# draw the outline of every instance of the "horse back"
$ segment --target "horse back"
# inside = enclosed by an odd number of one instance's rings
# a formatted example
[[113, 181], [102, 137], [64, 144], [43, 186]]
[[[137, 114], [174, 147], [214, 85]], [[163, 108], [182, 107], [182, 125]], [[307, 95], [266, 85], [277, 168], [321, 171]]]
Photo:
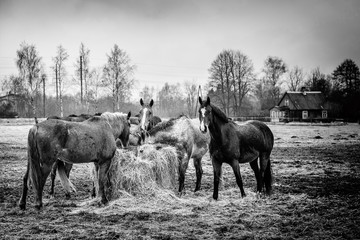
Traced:
[[264, 123], [259, 121], [253, 120], [251, 120], [242, 125], [239, 125], [239, 132], [241, 144], [244, 146], [248, 145], [262, 152], [264, 151], [267, 152], [271, 152], [274, 142], [274, 137], [272, 132], [268, 126]]
[[50, 121], [45, 121], [38, 124], [37, 139], [40, 146], [41, 154], [45, 157], [51, 158], [54, 156], [67, 162], [72, 163], [78, 163], [94, 161], [104, 158], [108, 158], [112, 156], [116, 148], [116, 143], [109, 126], [100, 122], [97, 125], [92, 122], [68, 122], [56, 120], [48, 120]]
[[198, 127], [194, 125], [192, 120], [185, 116], [181, 116], [177, 118], [167, 121], [163, 121], [156, 125], [150, 132], [154, 143], [161, 143], [175, 146], [186, 151], [189, 157], [201, 157], [207, 152], [208, 148], [208, 144], [210, 141], [210, 135], [201, 133]]

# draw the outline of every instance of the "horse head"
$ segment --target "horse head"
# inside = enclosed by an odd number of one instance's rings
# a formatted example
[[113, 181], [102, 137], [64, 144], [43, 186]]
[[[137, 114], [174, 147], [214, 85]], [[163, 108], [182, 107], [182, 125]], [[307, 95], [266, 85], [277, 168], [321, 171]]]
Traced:
[[206, 133], [207, 131], [208, 126], [210, 122], [211, 111], [212, 109], [210, 103], [210, 99], [208, 96], [206, 101], [203, 101], [201, 97], [199, 95], [199, 101], [200, 105], [199, 112], [200, 130], [201, 132]]
[[139, 113], [139, 119], [140, 129], [143, 131], [147, 131], [149, 130], [150, 120], [152, 117], [152, 107], [154, 102], [152, 98], [149, 104], [144, 104], [142, 97], [140, 100], [140, 103], [142, 107]]
[[129, 144], [130, 128], [131, 124], [130, 119], [131, 115], [131, 111], [127, 114], [126, 119], [126, 123], [124, 123], [124, 126], [122, 132], [119, 137], [119, 138], [121, 142], [123, 147], [126, 148], [127, 148]]

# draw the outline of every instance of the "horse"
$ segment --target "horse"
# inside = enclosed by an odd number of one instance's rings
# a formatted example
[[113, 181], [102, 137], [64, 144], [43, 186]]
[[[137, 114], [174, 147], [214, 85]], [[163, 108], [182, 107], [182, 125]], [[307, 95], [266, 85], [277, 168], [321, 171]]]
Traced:
[[[28, 160], [27, 169], [23, 179], [23, 189], [19, 204], [20, 209], [25, 210], [28, 185], [31, 182], [36, 194], [35, 199], [35, 208], [39, 210], [42, 208], [42, 194], [44, 185], [53, 165], [58, 159], [67, 163], [84, 163], [93, 162], [98, 170], [99, 193], [100, 203], [105, 204], [108, 202], [105, 192], [104, 186], [106, 181], [106, 175], [116, 150], [116, 143], [115, 141], [118, 137], [126, 148], [129, 140], [130, 124], [129, 120], [131, 112], [127, 114], [117, 113], [104, 113], [100, 116], [94, 116], [82, 122], [70, 122], [54, 119], [50, 119], [36, 124], [29, 130], [28, 139]], [[69, 181], [63, 174], [59, 174], [64, 187], [69, 187]]]
[[146, 139], [146, 143], [173, 145], [177, 150], [179, 161], [179, 167], [178, 171], [179, 175], [179, 186], [178, 191], [181, 196], [184, 188], [185, 175], [189, 162], [190, 158], [192, 158], [196, 172], [196, 183], [194, 192], [200, 190], [201, 186], [201, 180], [203, 172], [201, 163], [202, 157], [208, 152], [208, 144], [210, 140], [209, 136], [201, 133], [198, 127], [187, 116], [181, 115], [179, 117], [170, 119], [170, 120], [159, 123], [148, 132], [149, 138]]
[[137, 146], [142, 145], [145, 141], [146, 135], [148, 135], [148, 131], [154, 127], [154, 126], [162, 121], [160, 117], [156, 116], [153, 116], [152, 109], [152, 108], [154, 101], [151, 99], [150, 103], [145, 105], [141, 97], [140, 102], [140, 103], [142, 107], [139, 112], [139, 113], [130, 119], [130, 121], [133, 127], [131, 128], [130, 135], [130, 144], [135, 150]]
[[157, 116], [153, 116], [153, 114], [152, 107], [154, 103], [153, 99], [152, 98], [149, 104], [144, 104], [142, 97], [140, 100], [140, 104], [142, 107], [138, 115], [138, 119], [140, 127], [140, 130], [143, 131], [147, 132], [148, 131], [161, 121], [161, 120], [162, 119]]
[[[199, 101], [200, 105], [199, 112], [200, 128], [201, 132], [205, 133], [209, 130], [211, 138], [209, 148], [214, 174], [214, 182], [213, 199], [217, 200], [219, 183], [221, 176], [221, 168], [223, 163], [229, 164], [232, 168], [235, 175], [237, 184], [240, 189], [242, 197], [246, 197], [241, 176], [239, 163], [249, 163], [255, 174], [257, 185], [257, 192], [261, 193], [265, 183], [266, 194], [270, 195], [272, 190], [272, 177], [270, 157], [274, 142], [274, 137], [272, 132], [265, 123], [258, 121], [246, 121], [243, 125], [239, 125], [232, 121], [217, 107], [210, 103], [209, 96], [205, 102], [199, 96]], [[259, 166], [258, 163], [258, 157], [259, 159]]]
[[[56, 170], [58, 170], [61, 175], [64, 171], [68, 179], [72, 168], [73, 164], [64, 162], [57, 160], [54, 164], [51, 170], [50, 176], [51, 180], [51, 188], [49, 192], [49, 193], [53, 198], [55, 193], [54, 191], [56, 174]], [[82, 122], [92, 117], [92, 115], [88, 114], [82, 114], [78, 115], [72, 114], [70, 115], [65, 117], [51, 116], [47, 118], [47, 120], [52, 119], [56, 119], [65, 121], [76, 122]], [[70, 197], [70, 192], [67, 191], [68, 190], [69, 189], [65, 189], [67, 192], [66, 191], [65, 195], [68, 200]], [[70, 185], [74, 192], [75, 191], [76, 191], [72, 184]]]

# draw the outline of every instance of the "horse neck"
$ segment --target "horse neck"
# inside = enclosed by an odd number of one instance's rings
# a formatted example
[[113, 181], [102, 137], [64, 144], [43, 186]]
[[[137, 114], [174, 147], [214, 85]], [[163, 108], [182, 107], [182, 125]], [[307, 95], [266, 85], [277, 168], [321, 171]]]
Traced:
[[227, 123], [225, 122], [219, 117], [214, 114], [213, 114], [209, 125], [208, 125], [210, 133], [211, 136], [214, 141], [219, 143], [221, 146], [221, 144], [223, 141], [222, 137], [224, 136], [221, 134], [222, 128]]
[[115, 139], [119, 138], [119, 137], [123, 131], [124, 126], [122, 125], [123, 121], [121, 119], [115, 118], [116, 119], [107, 120], [107, 121], [109, 124], [111, 128]]

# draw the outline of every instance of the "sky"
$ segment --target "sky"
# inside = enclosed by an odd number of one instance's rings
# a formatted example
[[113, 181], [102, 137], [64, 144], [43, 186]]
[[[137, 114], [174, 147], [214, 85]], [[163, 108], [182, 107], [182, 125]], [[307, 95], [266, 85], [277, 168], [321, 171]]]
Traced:
[[15, 63], [16, 53], [22, 42], [35, 45], [43, 61], [48, 76], [53, 76], [51, 69], [58, 45], [62, 45], [69, 55], [69, 60], [65, 63], [69, 79], [74, 75], [76, 61], [79, 56], [79, 49], [82, 42], [90, 51], [90, 67], [102, 67], [106, 62], [106, 56], [116, 44], [129, 55], [132, 63], [136, 65], [133, 99], [138, 99], [138, 94], [145, 85], [159, 90], [165, 83], [174, 84], [186, 81], [204, 86], [208, 81], [208, 69], [221, 51], [231, 49], [240, 51], [252, 60], [256, 73], [261, 73], [266, 57], [275, 56], [283, 59], [290, 69], [296, 66], [302, 67], [305, 73], [317, 67], [325, 74], [329, 74], [346, 59], [352, 59], [360, 67], [360, 0], [292, 0], [222, 0], [218, 1], [190, 0], [175, 1], [169, 0], [105, 0], [101, 1], [89, 0], [0, 0], [0, 81], [6, 76], [18, 73]]

